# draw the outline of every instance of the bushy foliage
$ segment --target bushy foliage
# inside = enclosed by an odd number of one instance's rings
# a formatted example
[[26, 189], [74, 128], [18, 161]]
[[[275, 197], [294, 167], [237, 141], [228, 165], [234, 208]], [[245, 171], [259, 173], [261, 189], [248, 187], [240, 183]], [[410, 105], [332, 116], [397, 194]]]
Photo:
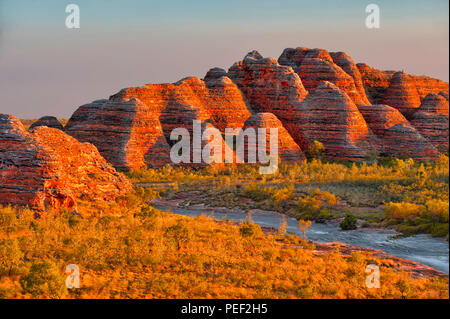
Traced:
[[[25, 270], [16, 273], [5, 270], [0, 276], [0, 297], [9, 298], [278, 298], [401, 298], [402, 290], [395, 285], [399, 276], [395, 270], [379, 262], [383, 276], [383, 284], [380, 289], [368, 290], [365, 286], [365, 267], [368, 262], [373, 263], [375, 258], [367, 256], [360, 260], [345, 259], [338, 253], [315, 255], [314, 244], [306, 242], [298, 236], [266, 233], [249, 217], [239, 225], [224, 221], [218, 222], [203, 216], [192, 218], [149, 209], [144, 195], [141, 204], [137, 206], [135, 198], [128, 197], [132, 203], [111, 204], [107, 210], [103, 207], [96, 208], [89, 203], [79, 203], [79, 212], [86, 216], [70, 227], [68, 214], [51, 215], [38, 219], [32, 218], [27, 210], [13, 209], [17, 218], [13, 226], [9, 226], [8, 233], [1, 227], [0, 236], [2, 244], [1, 254], [8, 256], [8, 261]], [[448, 279], [416, 279], [406, 276], [406, 281], [410, 288], [407, 297], [428, 298], [448, 298]], [[81, 289], [67, 290], [64, 285], [64, 269], [67, 264], [77, 264], [81, 270]], [[111, 212], [100, 214], [95, 209]]]
[[[24, 208], [0, 207], [0, 257], [2, 261], [0, 275], [0, 298], [304, 298], [448, 298], [448, 278], [413, 278], [372, 256], [364, 254], [347, 258], [337, 252], [316, 255], [314, 245], [297, 236], [286, 234], [284, 230], [272, 233], [256, 225], [249, 219], [239, 224], [223, 221], [217, 222], [205, 217], [190, 218], [159, 211], [148, 204], [160, 194], [169, 196], [186, 191], [205, 193], [211, 201], [218, 199], [230, 205], [239, 205], [246, 199], [286, 212], [292, 204], [297, 218], [308, 220], [297, 213], [330, 214], [341, 201], [351, 206], [370, 205], [376, 207], [385, 203], [385, 223], [407, 233], [423, 232], [441, 236], [448, 234], [448, 157], [443, 155], [436, 162], [420, 163], [410, 160], [391, 159], [385, 163], [341, 163], [316, 160], [290, 165], [281, 165], [275, 175], [261, 176], [256, 165], [213, 167], [200, 169], [164, 167], [160, 169], [144, 169], [127, 174], [133, 182], [148, 183], [148, 187], [137, 188], [134, 193], [119, 199], [116, 203], [78, 203], [78, 211], [83, 217], [75, 216], [69, 212], [45, 212], [40, 219], [34, 219], [32, 211]], [[81, 289], [68, 291], [63, 287], [64, 266], [77, 263], [82, 271]], [[379, 289], [366, 289], [365, 284], [365, 268], [368, 263], [377, 263], [381, 269], [383, 283]]]
[[35, 298], [39, 297], [50, 298], [61, 298], [66, 294], [65, 279], [63, 275], [56, 265], [51, 262], [46, 261], [42, 262], [37, 262], [32, 264], [29, 273], [20, 279], [20, 283], [24, 292], [31, 294], [31, 296]]
[[[238, 166], [232, 164], [219, 167], [208, 167], [201, 169], [164, 167], [160, 169], [145, 169], [127, 174], [134, 182], [149, 183], [154, 187], [162, 184], [169, 197], [178, 191], [201, 190], [207, 195], [207, 201], [202, 203], [212, 206], [250, 208], [249, 206], [286, 213], [297, 218], [321, 221], [345, 216], [346, 209], [337, 207], [341, 201], [349, 206], [376, 208], [390, 202], [424, 206], [428, 217], [421, 216], [422, 221], [432, 219], [441, 234], [445, 227], [446, 211], [442, 208], [449, 202], [449, 157], [443, 154], [433, 162], [418, 162], [411, 159], [379, 158], [370, 162], [353, 163], [319, 160], [315, 158], [296, 164], [281, 164], [276, 174], [261, 176], [257, 166], [248, 165]], [[401, 219], [394, 219], [394, 221], [380, 224], [393, 227], [400, 231]], [[249, 198], [255, 202], [250, 205], [241, 198]], [[433, 228], [423, 226], [421, 231], [428, 232]], [[383, 218], [387, 221], [393, 220], [388, 214]], [[379, 214], [383, 215], [386, 211], [379, 207]], [[379, 216], [373, 216], [370, 220], [378, 220]], [[405, 217], [407, 222], [406, 213], [401, 213]]]
[[349, 214], [346, 215], [343, 221], [339, 225], [342, 230], [353, 230], [357, 228], [357, 219], [354, 215], [349, 213]]

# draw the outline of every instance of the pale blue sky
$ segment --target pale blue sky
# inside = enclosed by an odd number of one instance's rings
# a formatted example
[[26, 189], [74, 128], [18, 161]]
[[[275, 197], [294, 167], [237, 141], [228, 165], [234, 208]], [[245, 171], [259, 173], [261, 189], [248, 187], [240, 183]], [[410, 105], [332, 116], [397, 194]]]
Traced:
[[[448, 22], [448, 2], [443, 0], [425, 1], [344, 1], [260, 0], [256, 1], [244, 0], [211, 1], [191, 0], [182, 1], [106, 0], [40, 0], [0, 0], [0, 112], [28, 118], [51, 115], [68, 118], [78, 106], [96, 99], [107, 97], [122, 88], [150, 83], [173, 82], [190, 75], [202, 77], [210, 67], [220, 66], [226, 69], [252, 49], [257, 49], [265, 56], [278, 57], [284, 48], [301, 46], [326, 48], [331, 51], [346, 51], [357, 62], [364, 62], [381, 69], [402, 69], [409, 73], [429, 75], [448, 81]], [[365, 28], [365, 6], [370, 3], [377, 3], [381, 10], [381, 28], [377, 30]], [[78, 3], [81, 13], [81, 29], [65, 29], [65, 6], [70, 3]]]

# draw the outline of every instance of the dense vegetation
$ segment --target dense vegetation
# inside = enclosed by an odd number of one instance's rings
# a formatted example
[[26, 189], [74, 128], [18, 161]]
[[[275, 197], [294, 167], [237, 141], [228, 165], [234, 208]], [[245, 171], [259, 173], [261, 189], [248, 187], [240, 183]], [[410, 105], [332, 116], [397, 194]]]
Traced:
[[[311, 160], [297, 164], [281, 165], [274, 175], [260, 175], [257, 166], [235, 165], [198, 169], [166, 167], [159, 169], [144, 169], [126, 174], [136, 186], [134, 193], [109, 204], [78, 202], [77, 214], [70, 211], [46, 211], [37, 219], [34, 211], [19, 207], [0, 207], [0, 298], [448, 298], [448, 278], [413, 278], [388, 261], [382, 261], [365, 253], [354, 253], [347, 258], [337, 251], [323, 254], [316, 253], [314, 243], [306, 241], [304, 233], [311, 221], [338, 220], [343, 230], [358, 227], [392, 227], [406, 235], [421, 233], [448, 237], [449, 159], [444, 154], [435, 162], [421, 163], [408, 159], [381, 159], [367, 163], [341, 163], [322, 160], [319, 148], [310, 154]], [[156, 210], [149, 204], [157, 197], [184, 199], [184, 205], [203, 203], [213, 206], [269, 209], [297, 217], [304, 238], [286, 233], [286, 225], [282, 223], [277, 232], [264, 231], [249, 218], [238, 225], [225, 220], [215, 221], [206, 217], [190, 218]], [[81, 272], [81, 288], [68, 290], [65, 285], [65, 267], [69, 264], [79, 265]], [[366, 289], [367, 264], [379, 264], [381, 274], [381, 288]]]
[[279, 211], [301, 219], [309, 219], [319, 221], [334, 219], [340, 220], [349, 215], [355, 215], [361, 222], [363, 227], [392, 227], [405, 235], [425, 233], [435, 236], [448, 238], [449, 194], [449, 159], [447, 155], [442, 155], [435, 162], [423, 163], [408, 159], [380, 159], [371, 163], [345, 163], [329, 162], [313, 159], [299, 164], [281, 165], [277, 173], [272, 175], [260, 175], [256, 166], [243, 166], [207, 167], [201, 170], [167, 167], [160, 169], [148, 169], [130, 172], [128, 176], [135, 183], [159, 188], [163, 197], [171, 198], [184, 193], [188, 194], [186, 202], [190, 204], [204, 203], [212, 206], [239, 207], [245, 210], [256, 208]]
[[[388, 262], [382, 262], [364, 253], [354, 253], [349, 257], [343, 257], [338, 251], [319, 255], [314, 252], [314, 245], [294, 235], [286, 235], [281, 229], [279, 233], [265, 233], [249, 219], [239, 225], [224, 221], [217, 222], [205, 217], [191, 218], [158, 211], [147, 204], [156, 194], [138, 187], [136, 193], [103, 207], [87, 203], [79, 203], [78, 210], [80, 217], [64, 210], [58, 214], [50, 211], [35, 220], [31, 210], [7, 207], [0, 208], [0, 298], [7, 298], [257, 298], [448, 298], [448, 278], [412, 279], [408, 274], [399, 272]], [[79, 265], [81, 276], [81, 288], [69, 290], [65, 287], [64, 268], [69, 264]], [[381, 279], [381, 289], [366, 289], [366, 265], [374, 263], [380, 265]]]

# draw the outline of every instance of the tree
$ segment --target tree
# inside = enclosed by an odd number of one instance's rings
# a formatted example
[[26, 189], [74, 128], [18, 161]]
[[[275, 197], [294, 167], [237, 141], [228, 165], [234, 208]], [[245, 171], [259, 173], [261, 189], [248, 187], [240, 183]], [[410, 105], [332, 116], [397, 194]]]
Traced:
[[299, 223], [298, 227], [299, 229], [303, 234], [303, 239], [306, 240], [306, 231], [312, 224], [310, 220], [304, 221], [306, 220], [301, 219], [300, 221], [299, 219]]
[[343, 230], [353, 230], [357, 228], [356, 222], [357, 224], [357, 219], [353, 214], [347, 213], [346, 217], [344, 219], [340, 224], [340, 228]]
[[50, 262], [40, 262], [36, 263], [33, 263], [28, 274], [24, 276], [20, 279], [20, 283], [24, 291], [31, 294], [34, 298], [39, 297], [60, 298], [64, 296], [67, 292], [65, 285], [65, 278], [58, 269], [57, 266]]
[[287, 224], [285, 216], [283, 214], [281, 221], [280, 220], [280, 225], [278, 229], [278, 232], [280, 236], [284, 236], [286, 234], [287, 230]]

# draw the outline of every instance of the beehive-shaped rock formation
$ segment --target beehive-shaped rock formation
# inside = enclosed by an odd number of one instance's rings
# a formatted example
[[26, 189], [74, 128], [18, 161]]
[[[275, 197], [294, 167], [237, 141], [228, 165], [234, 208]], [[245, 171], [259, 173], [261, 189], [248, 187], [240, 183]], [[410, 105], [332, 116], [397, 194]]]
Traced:
[[300, 103], [299, 114], [297, 121], [297, 126], [302, 135], [304, 145], [299, 146], [304, 150], [308, 150], [312, 143], [316, 140], [322, 143], [325, 147], [327, 156], [336, 159], [346, 159], [361, 160], [374, 150], [374, 146], [372, 145], [373, 137], [363, 117], [356, 106], [346, 93], [330, 82], [323, 82]]
[[428, 160], [435, 159], [439, 154], [436, 148], [414, 128], [398, 110], [386, 105], [374, 105], [370, 106], [358, 106], [369, 127], [378, 138], [377, 149], [381, 156], [397, 157], [401, 157], [405, 156], [419, 160]]
[[423, 101], [419, 109], [413, 116], [411, 120], [411, 124], [424, 136], [430, 140], [438, 149], [444, 152], [448, 152], [449, 146], [449, 101], [443, 95], [439, 94], [430, 93]]
[[44, 116], [37, 120], [36, 122], [32, 123], [29, 129], [30, 130], [36, 127], [42, 126], [46, 126], [52, 128], [63, 130], [63, 125], [59, 122], [57, 118], [52, 116]]
[[37, 127], [28, 133], [18, 119], [10, 115], [0, 114], [0, 204], [27, 205], [40, 210], [52, 207], [56, 209], [62, 208], [75, 209], [77, 199], [97, 201], [110, 201], [131, 191], [132, 187], [128, 180], [107, 163], [92, 144], [86, 143], [81, 143], [72, 137], [57, 129], [45, 127]]

